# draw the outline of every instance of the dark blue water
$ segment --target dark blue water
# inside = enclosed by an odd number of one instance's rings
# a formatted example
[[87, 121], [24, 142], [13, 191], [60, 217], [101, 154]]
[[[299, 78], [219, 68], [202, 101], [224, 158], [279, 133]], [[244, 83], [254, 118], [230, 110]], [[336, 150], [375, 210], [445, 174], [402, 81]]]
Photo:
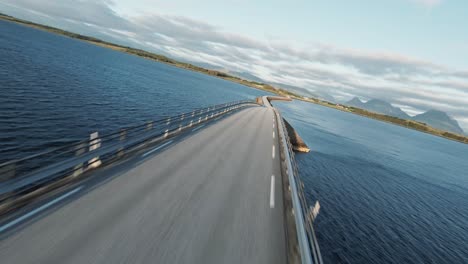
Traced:
[[0, 20], [0, 162], [26, 156], [64, 143], [87, 138], [91, 132], [98, 131], [102, 133], [110, 132], [131, 124], [137, 124], [167, 115], [172, 115], [196, 108], [237, 100], [252, 99], [266, 93], [224, 80], [181, 69], [61, 36]]
[[[316, 223], [318, 237], [324, 258], [329, 263], [468, 263], [468, 146], [384, 123], [310, 104], [296, 102], [278, 104], [287, 118], [297, 129], [312, 149], [310, 154], [298, 155], [298, 161], [310, 201], [320, 200], [322, 208]], [[85, 138], [93, 131], [109, 132], [130, 124], [134, 124], [198, 107], [241, 99], [253, 98], [265, 93], [241, 85], [132, 56], [71, 39], [6, 22], [0, 21], [0, 162], [20, 157], [64, 143]]]
[[300, 173], [304, 180], [309, 202], [319, 200], [321, 204], [321, 211], [315, 224], [319, 242], [326, 263], [468, 263], [468, 145], [459, 143], [370, 119], [324, 107], [302, 102], [275, 103], [281, 110], [283, 114], [299, 132], [312, 150], [309, 154], [296, 155]]

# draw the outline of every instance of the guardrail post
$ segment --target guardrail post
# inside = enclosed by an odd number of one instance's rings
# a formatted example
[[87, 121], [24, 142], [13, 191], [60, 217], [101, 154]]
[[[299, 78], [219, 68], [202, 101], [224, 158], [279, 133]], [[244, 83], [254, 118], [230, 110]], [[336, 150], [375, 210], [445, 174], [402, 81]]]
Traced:
[[166, 125], [167, 126], [168, 126], [165, 131], [164, 138], [167, 138], [169, 130], [169, 128], [168, 128], [170, 124], [171, 120], [170, 116], [167, 120]]
[[126, 129], [121, 129], [120, 132], [120, 136], [119, 140], [122, 141], [124, 141], [126, 138]]
[[[84, 143], [82, 143], [76, 146], [75, 156], [79, 156], [86, 152], [86, 144]], [[83, 172], [83, 163], [80, 163], [74, 167], [72, 176], [75, 177], [76, 177], [82, 174]]]
[[[99, 139], [99, 135], [98, 132], [93, 132], [95, 133], [90, 134], [89, 151], [92, 151], [100, 147], [101, 143], [101, 139]], [[99, 160], [99, 156], [95, 157], [88, 161], [88, 168], [96, 168], [100, 166], [101, 165], [101, 161]]]
[[193, 123], [193, 119], [195, 115], [195, 111], [196, 110], [192, 111], [190, 124], [189, 127], [192, 127]]
[[14, 162], [10, 164], [3, 167], [0, 167], [0, 181], [5, 181], [11, 179], [15, 177], [16, 166], [16, 162]]
[[[126, 139], [126, 135], [127, 133], [126, 129], [121, 129], [120, 132], [119, 140], [122, 141], [124, 141]], [[117, 152], [117, 156], [120, 157], [122, 157], [124, 154], [124, 150], [122, 146]]]
[[150, 130], [153, 128], [153, 121], [148, 121], [147, 124], [147, 128], [145, 129]]
[[310, 210], [312, 221], [316, 221], [314, 220], [316, 219], [318, 214], [319, 214], [320, 208], [320, 204], [318, 200], [317, 200], [313, 208], [311, 207], [310, 206]]
[[184, 114], [182, 114], [182, 117], [181, 117], [178, 131], [180, 132], [182, 128], [182, 124], [184, 119]]

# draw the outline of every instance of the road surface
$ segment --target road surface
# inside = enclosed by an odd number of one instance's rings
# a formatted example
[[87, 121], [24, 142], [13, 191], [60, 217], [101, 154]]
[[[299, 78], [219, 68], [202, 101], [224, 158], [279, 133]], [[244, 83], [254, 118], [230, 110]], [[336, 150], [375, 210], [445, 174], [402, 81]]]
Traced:
[[9, 233], [0, 240], [0, 260], [1, 264], [42, 263], [269, 263], [286, 263], [286, 246], [283, 222], [283, 206], [280, 167], [276, 126], [272, 109], [263, 107], [254, 107], [243, 110], [202, 128], [195, 128], [193, 134], [181, 140], [174, 139], [162, 148], [155, 147], [140, 155], [137, 160], [106, 183], [90, 188], [84, 184], [73, 187], [50, 201], [17, 216], [8, 223], [3, 223], [0, 230]]

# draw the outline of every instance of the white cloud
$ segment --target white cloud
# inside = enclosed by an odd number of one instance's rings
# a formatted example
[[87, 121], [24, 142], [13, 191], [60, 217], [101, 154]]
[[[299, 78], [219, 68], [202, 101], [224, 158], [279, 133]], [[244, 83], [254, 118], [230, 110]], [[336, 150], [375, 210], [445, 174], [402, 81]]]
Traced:
[[[452, 69], [430, 62], [398, 54], [369, 52], [342, 48], [327, 44], [315, 44], [298, 47], [288, 42], [266, 41], [224, 31], [220, 28], [203, 22], [184, 17], [150, 14], [122, 17], [115, 13], [108, 1], [96, 1], [82, 0], [74, 3], [75, 10], [63, 3], [71, 0], [51, 0], [46, 3], [37, 4], [36, 0], [6, 0], [18, 6], [48, 15], [40, 18], [42, 23], [49, 15], [49, 23], [74, 31], [101, 36], [109, 36], [115, 40], [187, 60], [207, 63], [221, 68], [252, 73], [268, 81], [298, 86], [316, 92], [327, 93], [341, 99], [346, 100], [353, 96], [359, 96], [363, 98], [380, 98], [402, 106], [412, 114], [434, 108], [447, 112], [455, 117], [468, 117], [468, 70]], [[461, 124], [468, 132], [467, 118], [460, 118]], [[421, 1], [429, 5], [436, 5], [439, 1]], [[102, 16], [95, 15], [102, 12]]]
[[431, 8], [438, 5], [442, 3], [442, 0], [411, 0], [411, 1], [424, 6], [430, 8]]

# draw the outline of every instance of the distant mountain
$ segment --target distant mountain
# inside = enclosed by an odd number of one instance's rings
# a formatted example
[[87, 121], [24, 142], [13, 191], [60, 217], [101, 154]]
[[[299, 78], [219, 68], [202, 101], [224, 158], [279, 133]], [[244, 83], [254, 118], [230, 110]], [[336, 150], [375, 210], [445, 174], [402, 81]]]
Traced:
[[353, 99], [347, 102], [344, 103], [347, 104], [347, 105], [356, 107], [361, 108], [365, 108], [365, 103], [360, 100], [359, 98], [355, 97]]
[[334, 97], [324, 92], [316, 91], [311, 91], [305, 88], [279, 83], [269, 83], [272, 85], [276, 87], [284, 89], [295, 93], [301, 96], [317, 98], [327, 101], [332, 102], [336, 101]]
[[[225, 71], [226, 70], [222, 67], [208, 63], [204, 62], [200, 62], [196, 61], [184, 60], [186, 59], [176, 57], [177, 60], [194, 65], [200, 67], [211, 70], [221, 71]], [[173, 57], [175, 57], [174, 55]]]
[[282, 83], [268, 82], [253, 74], [248, 72], [235, 71], [231, 71], [221, 67], [207, 63], [201, 62], [189, 61], [181, 59], [182, 61], [201, 67], [208, 69], [220, 71], [230, 75], [238, 77], [242, 79], [259, 83], [269, 84], [275, 87], [290, 91], [301, 96], [317, 98], [327, 101], [332, 102], [336, 101], [334, 97], [324, 92], [318, 91], [311, 91], [304, 88], [291, 85], [284, 84]]
[[236, 76], [245, 80], [254, 81], [254, 82], [263, 83], [267, 83], [262, 79], [260, 78], [255, 75], [248, 72], [239, 72], [229, 71], [228, 73], [232, 75]]
[[316, 97], [317, 95], [308, 90], [307, 89], [291, 85], [289, 85], [281, 83], [275, 83], [271, 82], [270, 85], [293, 92], [299, 95], [309, 97], [311, 96]]
[[266, 81], [249, 72], [241, 72], [229, 71], [228, 74], [239, 77], [243, 79], [260, 83], [265, 83], [271, 85], [275, 87], [290, 91], [301, 96], [317, 98], [331, 102], [335, 101], [334, 97], [324, 92], [312, 91], [308, 90], [308, 89], [296, 86], [281, 83], [271, 82]]
[[381, 100], [375, 99], [373, 99], [367, 102], [366, 103], [366, 107], [371, 110], [375, 112], [377, 112], [392, 116], [398, 117], [404, 119], [409, 119], [410, 117], [407, 113], [401, 110], [400, 108], [392, 106], [390, 103]]
[[317, 92], [313, 92], [317, 94], [317, 96], [316, 97], [323, 100], [334, 103], [336, 102], [336, 100], [333, 96], [328, 94], [324, 92], [320, 92], [316, 91]]
[[386, 115], [398, 117], [404, 119], [410, 119], [410, 116], [400, 109], [400, 108], [392, 106], [391, 104], [382, 100], [374, 99], [367, 101], [366, 103], [362, 102], [359, 98], [355, 97], [350, 101], [346, 104], [353, 106], [365, 109], [374, 112]]
[[449, 116], [444, 112], [436, 110], [430, 110], [422, 114], [412, 117], [410, 116], [399, 108], [393, 106], [389, 103], [385, 101], [376, 99], [369, 100], [368, 102], [363, 102], [358, 98], [356, 97], [346, 103], [348, 105], [368, 110], [374, 112], [386, 115], [397, 117], [404, 119], [409, 119], [425, 123], [435, 128], [441, 129], [447, 131], [459, 134], [464, 134], [464, 132], [460, 126], [459, 126], [458, 122]]
[[412, 119], [417, 121], [422, 122], [434, 127], [441, 129], [459, 134], [464, 134], [464, 132], [460, 126], [459, 126], [458, 122], [449, 116], [444, 112], [436, 110], [430, 110], [422, 114], [414, 116]]

